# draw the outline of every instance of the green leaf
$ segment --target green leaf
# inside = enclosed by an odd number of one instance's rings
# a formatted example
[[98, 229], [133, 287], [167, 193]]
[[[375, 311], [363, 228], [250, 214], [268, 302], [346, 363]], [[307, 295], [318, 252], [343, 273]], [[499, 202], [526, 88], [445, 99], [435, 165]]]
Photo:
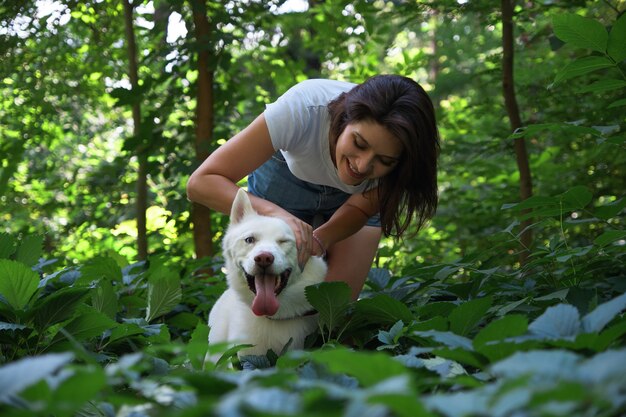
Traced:
[[510, 337], [520, 336], [526, 333], [528, 329], [528, 320], [526, 316], [515, 314], [511, 314], [503, 317], [490, 323], [478, 332], [473, 341], [473, 346], [478, 349], [480, 347], [485, 345], [489, 342], [500, 341]]
[[472, 351], [473, 349], [472, 343], [470, 339], [456, 334], [451, 332], [446, 332], [431, 330], [427, 331], [415, 331], [413, 334], [416, 336], [428, 338], [432, 339], [439, 343], [454, 349], [455, 348], [461, 348], [465, 350]]
[[45, 329], [54, 324], [59, 323], [73, 316], [76, 312], [77, 307], [82, 303], [84, 298], [90, 290], [86, 288], [79, 288], [67, 287], [56, 291], [42, 300], [39, 300], [32, 310], [31, 314], [34, 318], [35, 327], [40, 331]]
[[28, 235], [23, 238], [20, 243], [16, 253], [16, 260], [25, 264], [31, 266], [35, 265], [42, 255], [43, 245], [43, 236], [39, 235]]
[[463, 336], [468, 335], [473, 328], [479, 323], [492, 304], [492, 297], [485, 297], [468, 301], [462, 304], [453, 310], [448, 318], [450, 322], [450, 330], [456, 334]]
[[97, 257], [90, 260], [80, 268], [81, 276], [77, 282], [86, 286], [95, 281], [99, 281], [104, 278], [110, 281], [122, 282], [122, 272], [117, 262], [113, 259], [109, 257]]
[[[70, 369], [64, 369], [65, 373], [62, 380], [57, 381], [58, 386], [54, 386], [54, 392], [49, 398], [46, 410], [53, 415], [78, 415], [69, 412], [80, 409], [87, 402], [93, 400], [106, 385], [106, 379], [104, 370], [100, 367], [94, 366], [89, 367], [74, 367]], [[90, 415], [88, 414], [77, 413], [80, 415]]]
[[[576, 186], [557, 196], [552, 197], [540, 196], [533, 196], [519, 203], [502, 205], [502, 209], [511, 209], [520, 213], [520, 219], [524, 219], [532, 217], [544, 217], [561, 216], [576, 210], [582, 209], [591, 202], [593, 197], [591, 192], [585, 186]], [[531, 212], [525, 214], [522, 212], [532, 208]]]
[[23, 309], [37, 290], [40, 278], [38, 274], [33, 271], [27, 266], [20, 262], [4, 259], [0, 259], [0, 293], [11, 307], [17, 310]]
[[622, 13], [620, 17], [613, 25], [609, 35], [607, 51], [609, 55], [614, 60], [619, 63], [626, 59], [626, 14]]
[[548, 308], [545, 312], [529, 325], [528, 330], [533, 334], [539, 336], [543, 339], [572, 339], [580, 333], [580, 319], [578, 310], [573, 306], [566, 304], [559, 304]]
[[386, 354], [376, 352], [358, 351], [353, 351], [341, 348], [329, 350], [319, 350], [311, 353], [311, 359], [316, 362], [326, 365], [332, 372], [345, 374], [355, 377], [362, 385], [366, 387], [374, 385], [388, 378], [405, 374], [408, 372], [403, 365]]
[[394, 413], [388, 414], [391, 415], [405, 417], [435, 417], [435, 414], [427, 410], [417, 397], [411, 394], [404, 394], [389, 391], [383, 394], [378, 394], [368, 397], [368, 403], [381, 404], [389, 408]]
[[57, 370], [66, 365], [73, 359], [73, 354], [69, 353], [61, 353], [57, 354], [49, 354], [36, 357], [27, 357], [0, 367], [0, 403], [5, 403], [26, 388], [54, 374]]
[[553, 83], [558, 83], [562, 81], [584, 75], [597, 70], [613, 67], [615, 65], [608, 58], [599, 56], [590, 56], [586, 57], [580, 58], [570, 63], [564, 68], [558, 72]]
[[380, 342], [386, 345], [392, 346], [397, 344], [399, 339], [405, 332], [404, 323], [400, 320], [394, 324], [389, 330], [390, 331], [379, 330], [377, 338]]
[[592, 200], [593, 196], [587, 187], [583, 186], [577, 186], [568, 190], [560, 196], [564, 210], [569, 211], [579, 210], [582, 209], [589, 204]]
[[[91, 307], [87, 307], [63, 328], [66, 331], [75, 339], [79, 341], [87, 340], [96, 337], [101, 336], [104, 331], [113, 329], [119, 325], [105, 315], [97, 311]], [[62, 333], [58, 333], [53, 342], [54, 343], [58, 342], [63, 339]]]
[[553, 25], [556, 36], [563, 41], [575, 47], [589, 49], [603, 53], [606, 52], [608, 40], [608, 33], [602, 24], [595, 20], [570, 13], [557, 14], [553, 19]]
[[110, 281], [105, 279], [99, 282], [96, 288], [92, 290], [92, 306], [98, 311], [105, 314], [114, 320], [118, 310], [118, 302], [117, 295]]
[[137, 324], [133, 323], [122, 323], [113, 329], [109, 337], [109, 343], [113, 343], [119, 340], [127, 338], [132, 336], [144, 334], [144, 329]]
[[[613, 108], [617, 107], [626, 106], [626, 99], [621, 99], [614, 101], [614, 102], [607, 106], [607, 108]], [[620, 142], [621, 143], [625, 142], [624, 141], [623, 136]]]
[[150, 272], [148, 283], [148, 304], [146, 312], [146, 321], [150, 322], [154, 319], [169, 312], [180, 302], [182, 295], [179, 276], [163, 266], [159, 266], [156, 270]]
[[595, 207], [594, 214], [596, 217], [604, 220], [608, 220], [618, 215], [626, 206], [626, 198], [622, 197], [622, 198], [612, 202], [596, 208]]
[[382, 325], [394, 324], [399, 320], [410, 323], [413, 319], [413, 315], [406, 305], [399, 301], [385, 294], [380, 294], [370, 298], [366, 298], [358, 300], [355, 305], [355, 313], [360, 316], [366, 318], [368, 322], [380, 323]]
[[190, 362], [194, 369], [202, 369], [207, 352], [209, 347], [208, 344], [209, 326], [200, 321], [192, 333], [190, 340], [186, 347], [187, 352]]
[[350, 296], [350, 287], [344, 282], [325, 282], [312, 286], [306, 287], [305, 294], [308, 301], [319, 313], [319, 327], [326, 328], [331, 331], [345, 321], [345, 315], [351, 301]]
[[5, 233], [0, 233], [0, 259], [8, 259], [15, 252], [16, 248], [16, 242], [14, 238], [10, 235]]
[[606, 231], [594, 240], [594, 244], [598, 246], [603, 247], [607, 246], [616, 241], [626, 238], [626, 230], [609, 230]]
[[582, 320], [582, 328], [585, 333], [592, 333], [599, 332], [618, 314], [626, 308], [626, 293], [613, 299], [598, 306], [591, 312], [584, 316]]
[[618, 90], [626, 87], [626, 81], [617, 79], [603, 79], [581, 88], [578, 91], [582, 93], [596, 93], [608, 91]]
[[514, 378], [531, 374], [539, 381], [541, 377], [558, 378], [570, 378], [574, 376], [581, 358], [574, 353], [562, 350], [546, 351], [519, 352], [493, 365], [492, 372], [498, 376], [510, 378]]
[[437, 356], [457, 362], [466, 365], [481, 369], [487, 365], [487, 359], [479, 353], [463, 349], [458, 349], [442, 348], [440, 349], [436, 349], [432, 351], [432, 354]]

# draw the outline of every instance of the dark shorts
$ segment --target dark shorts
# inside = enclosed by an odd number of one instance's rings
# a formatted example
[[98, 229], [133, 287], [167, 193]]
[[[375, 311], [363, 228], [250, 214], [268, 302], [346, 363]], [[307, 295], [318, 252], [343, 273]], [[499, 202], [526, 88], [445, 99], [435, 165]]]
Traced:
[[[329, 186], [317, 185], [300, 180], [291, 173], [280, 151], [278, 151], [264, 164], [248, 176], [248, 191], [254, 195], [272, 202], [304, 221], [318, 227], [318, 222], [326, 222], [339, 207], [349, 198], [350, 194]], [[376, 215], [367, 220], [366, 225], [380, 227], [380, 216]]]

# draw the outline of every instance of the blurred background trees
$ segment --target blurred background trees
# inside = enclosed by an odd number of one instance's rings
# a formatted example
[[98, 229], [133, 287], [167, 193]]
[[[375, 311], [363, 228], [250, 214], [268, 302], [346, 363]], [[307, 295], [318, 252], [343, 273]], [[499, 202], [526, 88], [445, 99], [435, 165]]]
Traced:
[[[554, 82], [558, 74], [573, 60], [598, 53], [589, 48], [570, 46], [554, 35], [553, 17], [572, 12], [610, 29], [626, 8], [624, 1], [488, 1], [484, 0], [394, 1], [223, 1], [189, 0], [129, 1], [136, 49], [136, 80], [129, 76], [128, 36], [125, 31], [123, 1], [40, 0], [3, 2], [0, 6], [0, 232], [44, 235], [47, 253], [71, 262], [106, 253], [131, 262], [144, 257], [137, 243], [145, 239], [145, 252], [182, 260], [214, 254], [227, 218], [200, 207], [193, 208], [184, 195], [187, 176], [214, 149], [247, 124], [290, 86], [306, 78], [323, 77], [360, 82], [376, 73], [397, 73], [415, 78], [428, 90], [436, 104], [443, 143], [440, 164], [440, 209], [431, 223], [416, 239], [402, 242], [383, 241], [377, 265], [401, 272], [432, 263], [451, 263], [468, 257], [484, 266], [507, 264], [517, 269], [520, 250], [548, 250], [562, 244], [591, 241], [606, 228], [623, 229], [622, 203], [626, 184], [626, 154], [624, 150], [624, 62]], [[520, 175], [516, 164], [515, 141], [525, 140], [534, 196], [558, 196], [579, 185], [593, 196], [592, 206], [614, 205], [618, 212], [604, 223], [588, 222], [580, 209], [565, 219], [546, 215], [528, 223], [506, 204], [520, 203]], [[510, 124], [503, 93], [503, 6], [507, 3], [512, 9], [513, 80], [521, 126]], [[521, 232], [531, 227], [535, 238], [521, 246]], [[145, 232], [136, 222], [145, 217]]]

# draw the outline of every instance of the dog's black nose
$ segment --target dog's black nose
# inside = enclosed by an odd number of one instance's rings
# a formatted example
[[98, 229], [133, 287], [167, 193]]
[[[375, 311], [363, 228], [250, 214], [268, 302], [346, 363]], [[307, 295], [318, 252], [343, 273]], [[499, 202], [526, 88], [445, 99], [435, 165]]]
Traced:
[[267, 267], [273, 264], [274, 260], [274, 256], [271, 253], [267, 252], [262, 252], [255, 256], [254, 260], [257, 265], [261, 267]]

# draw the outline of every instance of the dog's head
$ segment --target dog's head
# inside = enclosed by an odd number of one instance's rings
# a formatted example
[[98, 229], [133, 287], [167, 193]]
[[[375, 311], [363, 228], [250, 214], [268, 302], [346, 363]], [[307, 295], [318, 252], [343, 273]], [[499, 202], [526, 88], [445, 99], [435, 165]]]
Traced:
[[229, 226], [223, 241], [223, 252], [225, 257], [230, 287], [234, 289], [244, 301], [250, 304], [253, 312], [259, 316], [272, 316], [277, 312], [280, 305], [278, 297], [288, 284], [290, 278], [299, 273], [295, 235], [285, 221], [277, 218], [259, 215], [253, 208], [246, 192], [240, 188], [232, 206]]

